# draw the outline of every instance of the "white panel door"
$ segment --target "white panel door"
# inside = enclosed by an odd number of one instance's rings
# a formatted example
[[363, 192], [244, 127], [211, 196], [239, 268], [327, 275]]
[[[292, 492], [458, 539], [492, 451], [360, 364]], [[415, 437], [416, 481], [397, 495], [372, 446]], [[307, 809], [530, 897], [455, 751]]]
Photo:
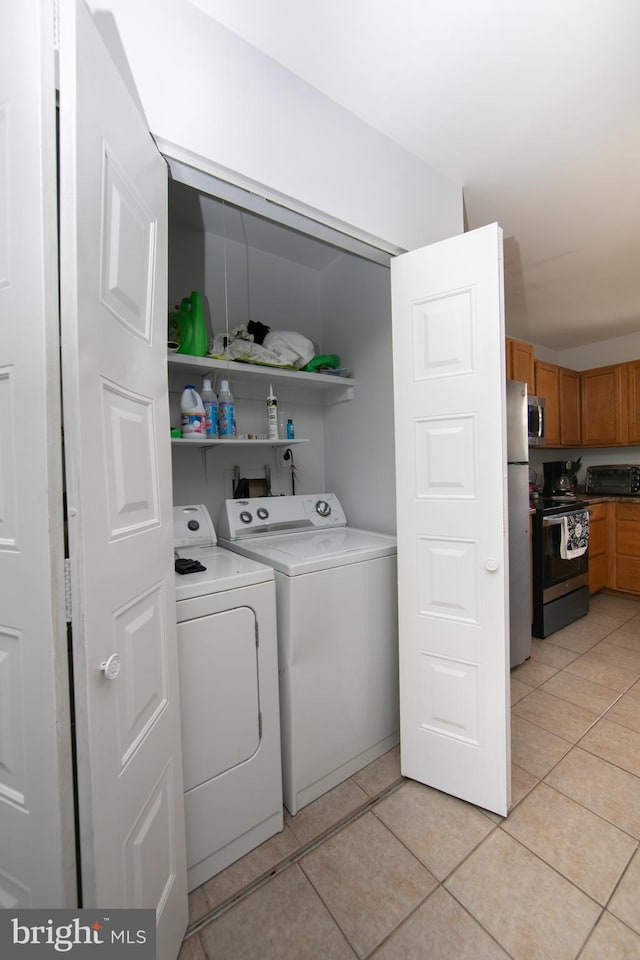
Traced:
[[55, 908], [75, 905], [75, 857], [63, 567], [64, 555], [62, 493], [58, 321], [55, 95], [53, 16], [49, 5], [35, 0], [4, 0], [0, 6], [0, 818], [0, 908], [35, 907]]
[[[186, 875], [173, 560], [173, 528], [166, 351], [167, 321], [167, 169], [105, 48], [84, 3], [63, 0], [60, 26], [62, 367], [69, 540], [72, 572], [73, 633], [83, 905], [156, 907], [158, 930], [158, 958], [175, 958], [187, 923]], [[120, 671], [113, 679], [101, 665], [119, 657]]]
[[508, 600], [508, 564], [506, 532], [506, 482], [502, 257], [502, 230], [495, 224], [401, 256], [392, 261], [392, 286], [397, 496], [402, 774], [505, 816], [510, 792]]

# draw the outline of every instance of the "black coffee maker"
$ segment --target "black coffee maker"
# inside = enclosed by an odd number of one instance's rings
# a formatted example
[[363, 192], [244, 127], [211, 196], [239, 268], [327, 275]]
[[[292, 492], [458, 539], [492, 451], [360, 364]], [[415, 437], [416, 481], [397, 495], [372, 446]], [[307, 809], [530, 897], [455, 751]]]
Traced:
[[576, 479], [573, 461], [545, 461], [543, 464], [543, 474], [544, 478], [543, 497], [575, 495], [576, 485]]

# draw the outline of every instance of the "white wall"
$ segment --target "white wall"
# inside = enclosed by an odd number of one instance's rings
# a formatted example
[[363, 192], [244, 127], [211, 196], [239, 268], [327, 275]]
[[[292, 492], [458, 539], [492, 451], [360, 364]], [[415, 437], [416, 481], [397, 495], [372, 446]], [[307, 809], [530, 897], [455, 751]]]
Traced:
[[[321, 350], [322, 332], [320, 309], [320, 273], [310, 267], [237, 242], [203, 230], [169, 223], [169, 302], [173, 304], [196, 288], [202, 295], [207, 322], [216, 334], [225, 331], [227, 308], [229, 329], [247, 322], [249, 305], [252, 317], [275, 329], [295, 329], [310, 338]], [[173, 453], [174, 503], [205, 502], [216, 522], [225, 499], [231, 497], [233, 469], [237, 463], [242, 477], [262, 478], [266, 464], [271, 469], [272, 493], [292, 493], [290, 468], [283, 460], [281, 450], [261, 446], [254, 448], [228, 446], [208, 448], [204, 454], [196, 443], [193, 448], [175, 447]], [[297, 435], [310, 442], [292, 447], [297, 470], [296, 493], [325, 490], [325, 468], [324, 419], [321, 394], [296, 387], [278, 387], [279, 419], [293, 417]], [[242, 365], [231, 363], [229, 369], [229, 378], [235, 401], [238, 433], [266, 433], [266, 411], [267, 383], [258, 385], [242, 379]], [[170, 406], [172, 426], [180, 426], [180, 394], [188, 381], [200, 390], [201, 380], [170, 371]]]
[[536, 359], [559, 365], [578, 371], [634, 360], [640, 357], [640, 332], [567, 349], [559, 350], [552, 350], [538, 344], [533, 344]]
[[153, 135], [178, 147], [182, 154], [206, 159], [223, 179], [246, 184], [266, 185], [269, 193], [318, 213], [320, 218], [356, 227], [365, 234], [400, 249], [409, 249], [463, 232], [462, 188], [444, 177], [188, 3], [182, 0], [89, 0], [98, 25], [120, 70], [138, 94]]
[[338, 352], [344, 364], [352, 369], [356, 382], [353, 401], [327, 407], [325, 415], [326, 476], [328, 487], [340, 498], [351, 525], [392, 534], [396, 532], [393, 385], [391, 323], [390, 274], [388, 268], [356, 257], [346, 256], [326, 267], [322, 273], [322, 311], [323, 341], [327, 352]]

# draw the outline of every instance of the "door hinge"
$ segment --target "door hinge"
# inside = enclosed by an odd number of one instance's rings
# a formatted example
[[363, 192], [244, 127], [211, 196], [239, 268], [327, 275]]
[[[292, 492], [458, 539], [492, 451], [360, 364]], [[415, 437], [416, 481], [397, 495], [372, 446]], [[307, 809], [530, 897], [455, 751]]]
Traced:
[[72, 623], [72, 608], [71, 585], [71, 566], [69, 558], [64, 558], [64, 574], [65, 596], [65, 619], [66, 623]]

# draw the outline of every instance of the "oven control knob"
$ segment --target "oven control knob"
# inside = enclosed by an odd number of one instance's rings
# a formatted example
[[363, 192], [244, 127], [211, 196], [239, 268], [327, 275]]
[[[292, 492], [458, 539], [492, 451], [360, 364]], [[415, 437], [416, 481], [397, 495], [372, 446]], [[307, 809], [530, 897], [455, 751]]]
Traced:
[[257, 515], [259, 519], [265, 520], [268, 518], [269, 514], [268, 510], [264, 507], [261, 507], [257, 509]]
[[242, 511], [239, 516], [242, 523], [247, 524], [252, 523], [252, 516], [250, 512], [246, 511]]
[[485, 566], [488, 571], [492, 573], [497, 571], [499, 566], [498, 561], [493, 558], [488, 558], [485, 563]]
[[324, 500], [319, 500], [316, 504], [316, 512], [322, 517], [328, 517], [331, 513], [331, 508], [329, 504]]
[[200, 525], [198, 521], [194, 519], [192, 519], [188, 521], [187, 525], [188, 529], [192, 531], [196, 531], [198, 530]]

